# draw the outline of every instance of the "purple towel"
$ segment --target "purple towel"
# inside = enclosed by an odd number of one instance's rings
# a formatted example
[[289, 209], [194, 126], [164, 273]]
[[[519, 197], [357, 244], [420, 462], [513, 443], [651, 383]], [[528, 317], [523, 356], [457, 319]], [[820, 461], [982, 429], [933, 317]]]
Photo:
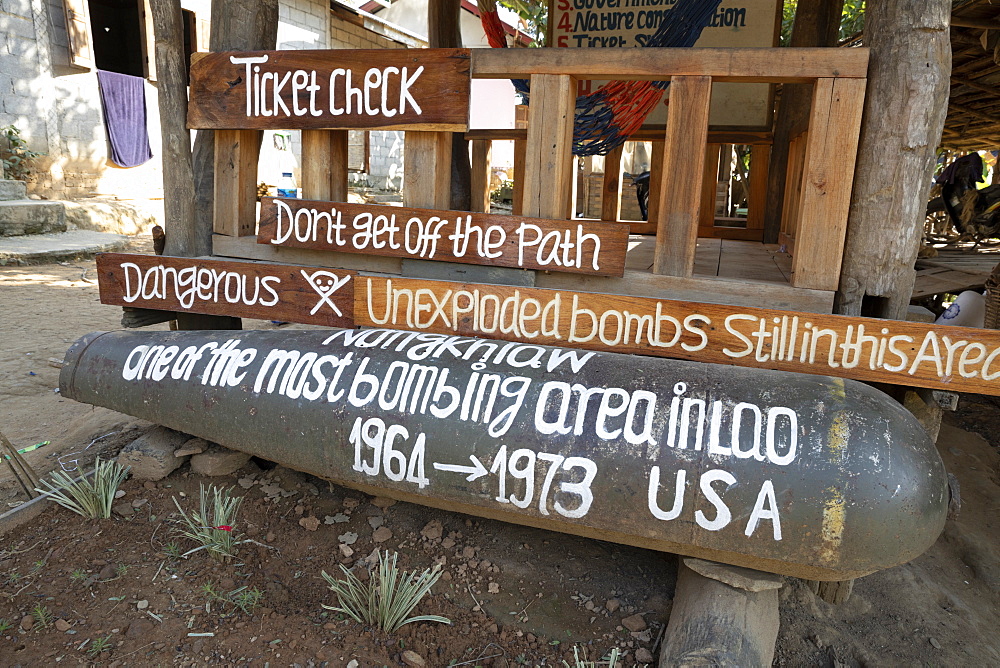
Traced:
[[144, 90], [144, 80], [139, 77], [112, 72], [97, 70], [104, 118], [111, 150], [111, 161], [122, 167], [135, 167], [148, 161], [152, 157], [146, 121], [146, 108]]

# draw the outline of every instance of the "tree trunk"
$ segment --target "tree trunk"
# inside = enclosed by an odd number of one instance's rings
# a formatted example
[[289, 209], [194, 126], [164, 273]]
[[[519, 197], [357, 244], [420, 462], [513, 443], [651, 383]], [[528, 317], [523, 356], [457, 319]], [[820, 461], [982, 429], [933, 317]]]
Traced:
[[[789, 142], [806, 128], [810, 110], [813, 86], [809, 84], [784, 84], [775, 123], [774, 135], [768, 170], [768, 177], [763, 239], [765, 243], [776, 243], [780, 231], [788, 160]], [[800, 0], [797, 6], [790, 46], [796, 47], [836, 46], [844, 0]]]
[[949, 21], [951, 3], [947, 0], [887, 0], [867, 5], [865, 43], [871, 50], [868, 83], [840, 285], [835, 302], [835, 313], [905, 320], [915, 277], [914, 264], [919, 249], [936, 149], [940, 141], [947, 110], [951, 64]]
[[[463, 46], [460, 25], [461, 0], [432, 0], [428, 5], [428, 43], [430, 48], [457, 48]], [[450, 209], [454, 210], [469, 211], [472, 205], [471, 194], [471, 167], [469, 155], [469, 147], [463, 133], [453, 133], [452, 148]]]

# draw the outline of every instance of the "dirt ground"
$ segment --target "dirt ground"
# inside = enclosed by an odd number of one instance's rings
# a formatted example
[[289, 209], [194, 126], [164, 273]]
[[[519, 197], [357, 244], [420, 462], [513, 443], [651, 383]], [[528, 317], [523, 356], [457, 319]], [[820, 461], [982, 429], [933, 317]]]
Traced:
[[[314, 666], [402, 666], [405, 652], [417, 652], [428, 666], [500, 666], [573, 665], [573, 649], [585, 650], [592, 661], [616, 647], [626, 653], [625, 666], [656, 656], [673, 595], [676, 559], [667, 555], [369, 497], [290, 470], [254, 460], [234, 475], [211, 480], [246, 494], [240, 529], [248, 540], [231, 564], [219, 564], [201, 552], [183, 560], [171, 555], [175, 546], [191, 547], [175, 535], [173, 498], [190, 508], [203, 480], [184, 467], [157, 484], [129, 479], [114, 519], [90, 522], [56, 507], [0, 538], [0, 618], [10, 626], [0, 633], [0, 666], [104, 665], [117, 666], [193, 665]], [[962, 509], [930, 550], [912, 563], [860, 579], [849, 602], [836, 607], [815, 598], [803, 582], [788, 577], [781, 591], [781, 626], [775, 660], [777, 666], [1000, 666], [1000, 639], [995, 629], [1000, 600], [1000, 562], [995, 525], [1000, 512], [1000, 402], [991, 397], [963, 396], [958, 413], [948, 415], [938, 445], [947, 468], [961, 481]], [[48, 442], [25, 456], [38, 472], [89, 466], [98, 453], [112, 454], [152, 425], [59, 397], [57, 362], [75, 339], [93, 330], [119, 329], [120, 308], [99, 305], [93, 261], [71, 263], [0, 269], [0, 430], [19, 447]], [[397, 550], [405, 569], [422, 569], [441, 562], [445, 575], [416, 612], [448, 616], [453, 624], [414, 623], [391, 635], [373, 633], [322, 608], [336, 601], [319, 574], [367, 557], [377, 548]], [[0, 503], [13, 507], [24, 499], [5, 470], [0, 476]], [[222, 601], [229, 593], [257, 590], [262, 595], [255, 606]], [[622, 621], [640, 613], [647, 628], [631, 632]], [[247, 328], [274, 328], [271, 323], [245, 322]]]

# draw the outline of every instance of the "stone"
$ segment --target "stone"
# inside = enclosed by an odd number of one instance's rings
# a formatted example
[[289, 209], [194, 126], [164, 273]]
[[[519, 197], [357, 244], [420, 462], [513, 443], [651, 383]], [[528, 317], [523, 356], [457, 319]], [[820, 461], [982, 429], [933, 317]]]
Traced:
[[653, 662], [654, 658], [652, 654], [648, 649], [640, 647], [636, 651], [635, 656], [635, 660], [640, 663], [644, 663], [649, 664]]
[[250, 459], [250, 454], [232, 450], [217, 445], [213, 445], [202, 453], [191, 456], [191, 468], [193, 472], [206, 476], [221, 476], [231, 474], [244, 466]]
[[749, 592], [759, 592], [774, 589], [780, 589], [785, 582], [781, 576], [752, 569], [734, 566], [693, 558], [683, 558], [686, 566], [700, 575]]
[[354, 555], [354, 550], [349, 546], [344, 544], [340, 544], [339, 547], [341, 554], [346, 558], [350, 558]]
[[300, 526], [301, 526], [308, 531], [316, 531], [320, 524], [319, 519], [314, 516], [309, 516], [300, 518], [298, 522]]
[[180, 457], [191, 455], [199, 454], [210, 448], [212, 444], [205, 440], [200, 438], [192, 438], [182, 445], [179, 449], [174, 452], [175, 456]]
[[393, 536], [392, 530], [387, 527], [381, 526], [374, 531], [373, 536], [373, 540], [377, 543], [381, 543], [391, 539]]
[[412, 650], [405, 650], [401, 656], [401, 661], [408, 666], [416, 668], [422, 668], [427, 665], [423, 657]]
[[395, 499], [384, 497], [375, 497], [370, 501], [373, 505], [384, 510], [385, 509], [394, 505], [397, 503]]
[[72, 624], [63, 619], [57, 619], [55, 622], [55, 627], [58, 631], [63, 632], [70, 630]]
[[425, 525], [421, 531], [421, 535], [428, 540], [433, 540], [441, 538], [443, 529], [441, 522], [437, 520], [433, 520]]
[[190, 439], [189, 435], [159, 426], [148, 432], [125, 447], [118, 456], [118, 463], [131, 467], [131, 475], [137, 479], [150, 480], [162, 480], [186, 461], [186, 457], [175, 457], [174, 452], [184, 443]]
[[640, 632], [646, 629], [647, 625], [641, 613], [638, 613], [622, 619], [621, 624], [627, 629], [632, 632]]
[[149, 604], [148, 600], [144, 599], [137, 601], [137, 602], [136, 606], [138, 610], [144, 610], [148, 608]]
[[65, 232], [67, 228], [65, 218], [65, 210], [61, 202], [48, 202], [28, 200], [0, 201], [0, 236], [18, 236]]
[[0, 201], [22, 200], [27, 199], [26, 183], [22, 181], [11, 180], [7, 179], [0, 179]]
[[20, 622], [20, 627], [24, 632], [31, 631], [35, 623], [34, 617], [30, 615], [25, 615]]
[[116, 514], [125, 518], [130, 518], [134, 516], [135, 510], [130, 503], [124, 502], [123, 502], [112, 505], [112, 511]]

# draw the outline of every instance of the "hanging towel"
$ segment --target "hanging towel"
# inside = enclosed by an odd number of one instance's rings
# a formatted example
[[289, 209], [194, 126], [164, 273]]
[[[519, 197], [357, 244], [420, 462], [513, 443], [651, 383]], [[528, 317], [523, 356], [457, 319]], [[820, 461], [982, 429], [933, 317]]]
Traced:
[[147, 129], [144, 87], [144, 80], [139, 77], [106, 71], [97, 70], [104, 119], [111, 150], [111, 161], [122, 167], [134, 167], [149, 161], [152, 156]]

